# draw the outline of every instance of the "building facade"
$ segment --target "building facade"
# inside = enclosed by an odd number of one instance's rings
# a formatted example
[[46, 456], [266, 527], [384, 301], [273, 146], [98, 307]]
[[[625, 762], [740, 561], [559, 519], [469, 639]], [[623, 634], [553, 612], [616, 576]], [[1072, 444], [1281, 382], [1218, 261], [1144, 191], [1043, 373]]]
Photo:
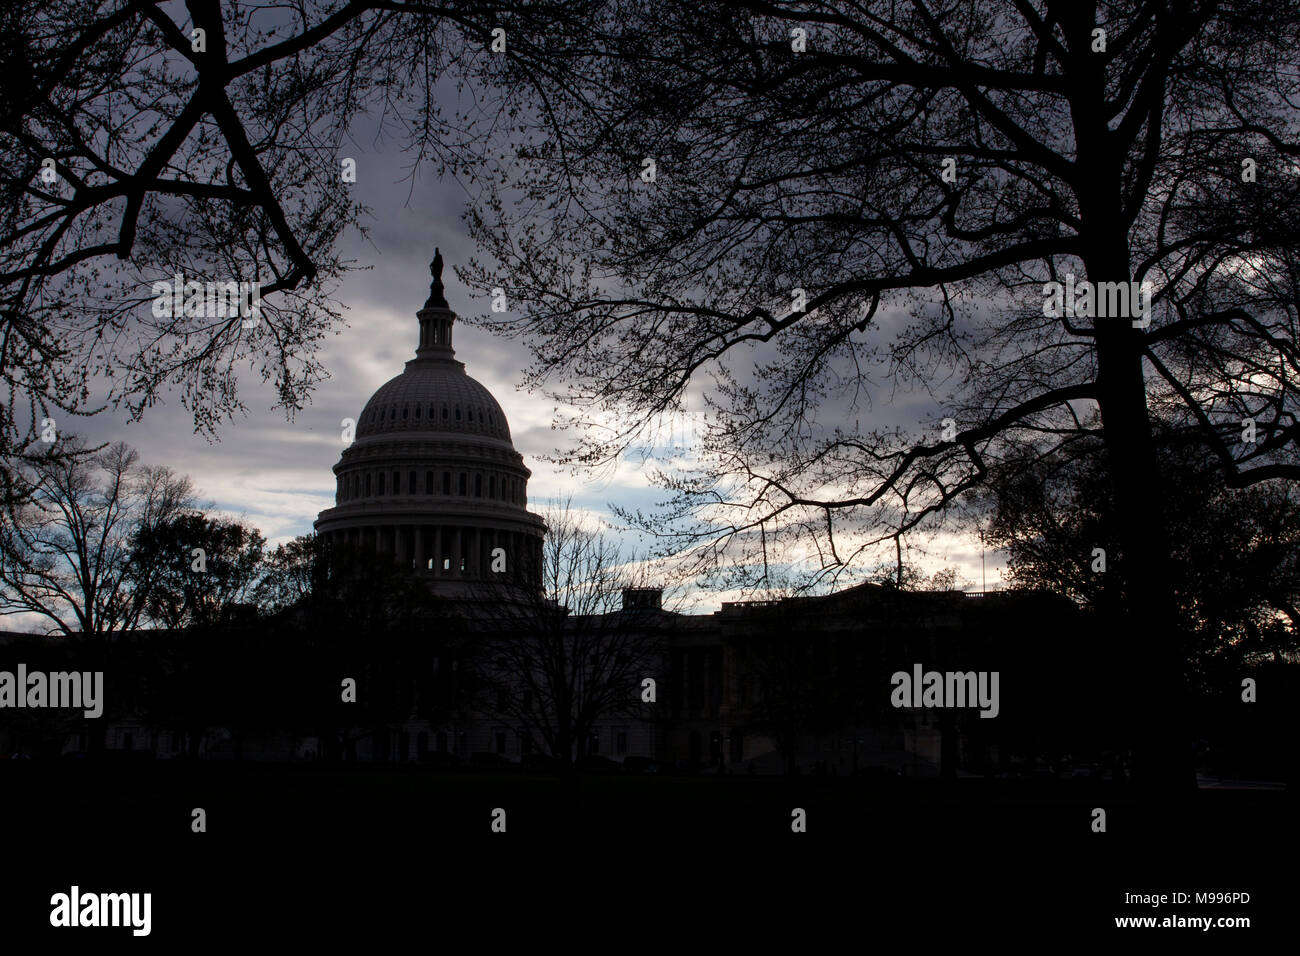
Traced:
[[[709, 616], [665, 612], [657, 589], [632, 589], [601, 626], [656, 650], [626, 691], [637, 695], [642, 675], [657, 682], [658, 694], [596, 721], [573, 749], [596, 767], [617, 764], [724, 773], [897, 773], [925, 776], [958, 766], [985, 770], [1004, 761], [1013, 741], [970, 712], [956, 713], [890, 705], [890, 676], [919, 663], [929, 667], [987, 670], [1007, 658], [999, 653], [1033, 630], [1037, 617], [1067, 615], [1069, 602], [1015, 594], [910, 593], [869, 583], [831, 595], [726, 604]], [[455, 320], [444, 295], [438, 254], [429, 298], [417, 312], [418, 346], [402, 372], [376, 390], [355, 422], [355, 438], [335, 464], [336, 500], [314, 523], [319, 540], [381, 555], [456, 607], [484, 641], [494, 638], [484, 606], [507, 604], [551, 615], [542, 592], [544, 521], [526, 507], [530, 471], [512, 443], [508, 421], [498, 401], [456, 361], [452, 343]], [[417, 716], [360, 729], [346, 749], [346, 759], [483, 768], [525, 764], [542, 750], [536, 734], [511, 715], [510, 702], [479, 699], [477, 706], [434, 720]], [[119, 699], [110, 702], [103, 742], [109, 750], [213, 759], [313, 760], [328, 752], [321, 738], [275, 725], [242, 727], [238, 735], [221, 726], [179, 729], [131, 699], [129, 681], [118, 681]], [[85, 750], [85, 731], [65, 737], [64, 751]], [[22, 737], [0, 738], [0, 751], [23, 748]], [[140, 646], [177, 637], [142, 635]], [[590, 621], [567, 620], [574, 632]]]

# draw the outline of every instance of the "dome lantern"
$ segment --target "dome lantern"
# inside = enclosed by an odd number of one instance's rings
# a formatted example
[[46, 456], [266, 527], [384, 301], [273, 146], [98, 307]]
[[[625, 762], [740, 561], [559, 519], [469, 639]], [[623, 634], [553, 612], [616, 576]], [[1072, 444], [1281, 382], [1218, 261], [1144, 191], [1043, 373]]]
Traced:
[[452, 330], [456, 314], [450, 309], [446, 299], [442, 280], [443, 260], [439, 250], [435, 248], [435, 256], [430, 266], [433, 279], [430, 289], [430, 294], [423, 307], [417, 313], [420, 329], [418, 346], [416, 352], [417, 360], [448, 361], [454, 359], [454, 350], [452, 346]]

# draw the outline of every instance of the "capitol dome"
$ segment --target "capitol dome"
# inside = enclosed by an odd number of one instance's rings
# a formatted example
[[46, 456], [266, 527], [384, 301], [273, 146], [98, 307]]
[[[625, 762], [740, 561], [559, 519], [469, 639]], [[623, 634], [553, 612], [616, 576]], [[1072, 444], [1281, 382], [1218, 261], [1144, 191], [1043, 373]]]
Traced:
[[427, 576], [436, 591], [465, 594], [475, 582], [494, 581], [539, 587], [544, 522], [526, 509], [529, 470], [513, 446], [505, 414], [488, 389], [467, 374], [451, 347], [455, 315], [446, 304], [441, 280], [442, 260], [438, 254], [431, 268], [434, 277], [430, 297], [417, 313], [420, 334], [414, 358], [407, 362], [404, 371], [380, 387], [370, 398], [356, 422], [355, 438], [336, 465], [336, 506], [321, 512], [315, 524], [318, 535], [328, 541], [372, 548]]

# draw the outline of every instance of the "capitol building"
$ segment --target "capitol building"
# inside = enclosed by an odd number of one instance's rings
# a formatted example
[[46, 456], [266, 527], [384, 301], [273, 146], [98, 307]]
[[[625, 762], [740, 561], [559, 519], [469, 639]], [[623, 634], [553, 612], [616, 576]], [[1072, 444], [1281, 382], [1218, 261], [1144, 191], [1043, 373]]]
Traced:
[[[335, 466], [336, 504], [319, 515], [314, 528], [322, 539], [378, 552], [425, 578], [432, 591], [457, 605], [467, 623], [483, 618], [473, 605], [523, 591], [544, 605], [541, 568], [546, 523], [527, 509], [528, 467], [512, 443], [506, 414], [491, 393], [467, 373], [453, 350], [454, 315], [444, 295], [441, 254], [434, 254], [431, 293], [417, 314], [419, 333], [414, 357], [369, 399], [356, 423], [356, 437]], [[873, 585], [862, 585], [834, 595], [777, 602], [729, 602], [711, 616], [665, 612], [657, 588], [625, 590], [620, 615], [633, 619], [637, 630], [648, 631], [662, 653], [652, 670], [663, 691], [655, 706], [634, 706], [600, 721], [577, 747], [576, 757], [621, 762], [632, 756], [668, 766], [730, 772], [779, 772], [799, 766], [852, 774], [861, 763], [934, 773], [940, 758], [937, 725], [925, 718], [885, 726], [796, 729], [798, 739], [780, 740], [780, 703], [755, 657], [760, 634], [804, 632], [809, 647], [848, 644], [859, 661], [862, 646], [879, 645], [885, 635], [873, 625], [890, 598]], [[418, 719], [379, 729], [356, 749], [356, 759], [416, 763], [448, 757], [462, 766], [520, 763], [536, 751], [532, 735], [489, 706], [440, 727]], [[961, 616], [948, 612], [949, 627]]]
[[322, 539], [392, 554], [401, 565], [426, 574], [436, 594], [463, 598], [487, 580], [506, 580], [521, 586], [539, 587], [544, 521], [527, 510], [527, 483], [531, 473], [512, 444], [508, 422], [500, 405], [485, 387], [466, 373], [464, 363], [456, 360], [452, 342], [455, 319], [443, 292], [441, 254], [436, 254], [432, 268], [434, 278], [429, 298], [418, 312], [418, 346], [402, 372], [380, 387], [366, 404], [356, 424], [356, 437], [335, 466], [336, 506], [320, 513], [314, 529]]
[[[355, 422], [355, 438], [334, 465], [335, 501], [314, 522], [317, 539], [355, 553], [370, 553], [423, 581], [447, 611], [457, 638], [478, 652], [522, 636], [545, 621], [544, 654], [561, 655], [564, 687], [550, 687], [493, 650], [466, 668], [474, 685], [486, 674], [473, 667], [506, 667], [506, 682], [436, 715], [415, 698], [344, 732], [346, 760], [482, 770], [545, 765], [545, 744], [519, 707], [584, 707], [582, 694], [603, 696], [604, 702], [583, 725], [583, 739], [570, 739], [571, 756], [597, 769], [657, 768], [685, 772], [853, 774], [871, 769], [919, 775], [937, 774], [940, 766], [986, 768], [1005, 758], [1008, 743], [988, 721], [888, 705], [889, 675], [920, 660], [941, 664], [983, 659], [1017, 633], [1032, 633], [1044, 615], [1064, 620], [1060, 599], [1044, 603], [1033, 595], [906, 592], [868, 581], [832, 594], [725, 603], [710, 615], [665, 611], [659, 588], [625, 588], [620, 609], [582, 616], [562, 606], [543, 588], [544, 520], [527, 509], [530, 469], [513, 445], [506, 414], [488, 389], [466, 373], [452, 346], [456, 317], [444, 296], [441, 255], [434, 255], [430, 296], [417, 312], [418, 336], [413, 359], [370, 397]], [[142, 633], [117, 650], [117, 679], [129, 692], [108, 695], [106, 748], [145, 756], [288, 761], [324, 759], [337, 742], [278, 716], [232, 728], [217, 720], [182, 727], [171, 714], [152, 711], [130, 688], [151, 686], [130, 673], [171, 655], [180, 672], [193, 672], [183, 631]], [[579, 635], [612, 634], [622, 643], [599, 664]], [[0, 662], [27, 653], [26, 636], [0, 634]], [[22, 735], [0, 729], [0, 748], [21, 749]], [[618, 657], [641, 647], [634, 670], [617, 671]], [[85, 749], [85, 731], [66, 737], [65, 752]], [[658, 686], [652, 700], [639, 694], [645, 677]]]

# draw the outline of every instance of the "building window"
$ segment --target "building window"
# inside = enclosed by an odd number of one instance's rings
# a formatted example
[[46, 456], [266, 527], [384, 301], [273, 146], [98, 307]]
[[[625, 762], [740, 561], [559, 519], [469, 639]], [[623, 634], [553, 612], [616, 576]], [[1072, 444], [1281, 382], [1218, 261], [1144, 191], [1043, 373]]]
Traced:
[[404, 405], [402, 408], [402, 420], [406, 420], [408, 417], [408, 410], [409, 412], [408, 406]]
[[457, 404], [455, 407], [455, 419], [458, 423], [462, 420], [462, 416], [461, 407]]
[[371, 493], [372, 484], [371, 480], [371, 476], [368, 472], [365, 476], [365, 495], [370, 497]]
[[450, 472], [443, 472], [442, 493], [445, 495], [450, 495], [451, 491], [451, 477]]
[[495, 475], [489, 476], [489, 498], [495, 499], [497, 494], [496, 487], [496, 479]]
[[390, 421], [396, 421], [397, 417], [397, 405], [392, 405], [390, 411]]
[[448, 408], [445, 404], [442, 408], [442, 419], [447, 422], [449, 415]]
[[504, 731], [499, 731], [495, 733], [496, 751], [497, 754], [506, 754], [506, 742], [507, 736]]
[[628, 736], [626, 731], [617, 731], [615, 746], [617, 755], [622, 756], [627, 755], [627, 738]]
[[421, 416], [421, 406], [417, 405], [414, 408], [414, 417], [418, 420]]

